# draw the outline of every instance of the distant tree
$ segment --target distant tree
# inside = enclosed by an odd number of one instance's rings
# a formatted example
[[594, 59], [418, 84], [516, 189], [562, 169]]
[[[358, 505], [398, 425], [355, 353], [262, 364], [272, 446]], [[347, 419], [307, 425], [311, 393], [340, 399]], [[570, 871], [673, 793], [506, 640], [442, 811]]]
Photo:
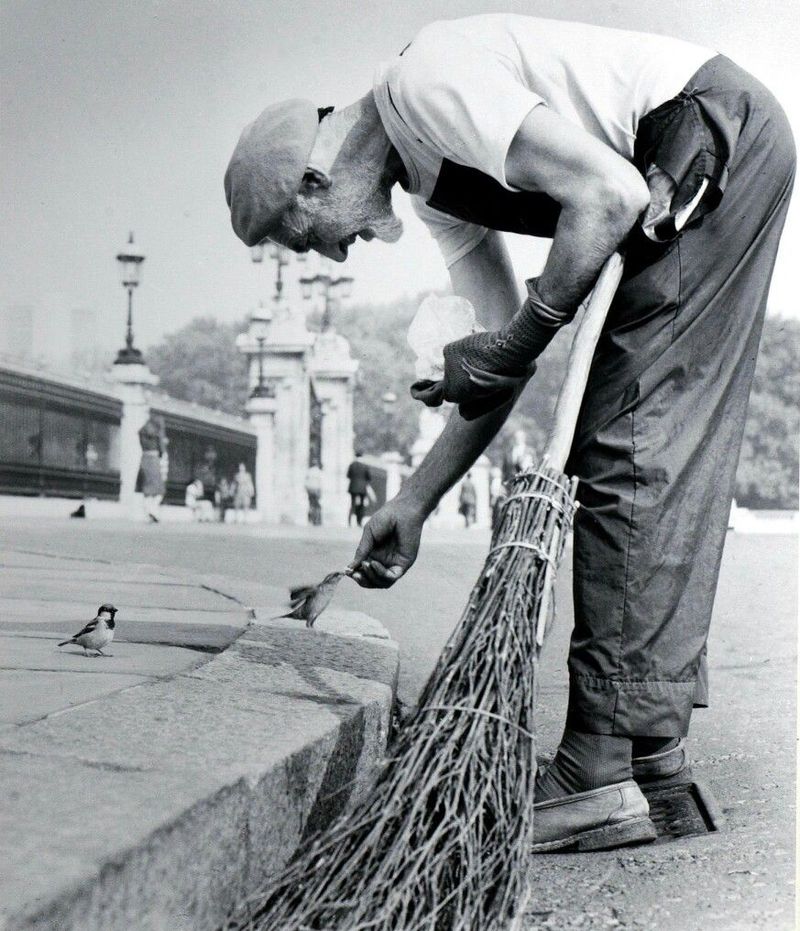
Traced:
[[[395, 432], [398, 450], [407, 455], [417, 437], [420, 405], [412, 399], [409, 389], [415, 378], [413, 353], [406, 340], [408, 328], [424, 293], [382, 305], [364, 304], [341, 308], [336, 314], [336, 327], [350, 341], [354, 357], [359, 360], [360, 365], [354, 399], [354, 417], [357, 442], [366, 452], [379, 453], [386, 450], [387, 431]], [[569, 328], [556, 337], [539, 363], [539, 367], [501, 433], [486, 452], [495, 463], [502, 459], [503, 450], [516, 429], [525, 429], [529, 445], [538, 453], [542, 451], [574, 330]], [[397, 396], [392, 425], [388, 423], [383, 407], [382, 397], [389, 390]]]
[[[360, 362], [354, 394], [354, 424], [357, 444], [364, 452], [376, 454], [386, 451], [390, 444], [403, 454], [408, 455], [418, 432], [419, 403], [412, 399], [409, 389], [415, 379], [414, 356], [406, 340], [407, 330], [421, 300], [421, 295], [379, 305], [354, 305], [340, 309], [335, 316], [335, 328], [350, 341], [353, 356]], [[383, 397], [389, 391], [398, 397], [389, 416], [385, 411]]]
[[736, 482], [736, 498], [740, 505], [755, 508], [798, 508], [798, 442], [800, 435], [800, 321], [771, 316], [766, 321], [754, 379]]
[[[800, 321], [770, 316], [765, 324], [748, 412], [736, 483], [736, 496], [738, 504], [754, 508], [798, 508], [798, 443], [800, 436]], [[542, 452], [561, 380], [563, 376], [572, 335], [571, 328], [565, 328], [542, 355], [538, 369], [500, 435], [487, 452], [495, 462], [515, 430], [525, 429], [529, 444], [538, 454]]]
[[574, 332], [574, 328], [568, 327], [557, 334], [537, 363], [537, 369], [497, 438], [486, 452], [495, 464], [500, 464], [504, 451], [511, 441], [513, 435], [518, 429], [525, 432], [528, 446], [532, 449], [537, 460], [543, 453], [554, 410], [557, 396], [565, 371], [567, 357]]
[[[800, 321], [771, 317], [766, 321], [751, 398], [736, 483], [737, 502], [748, 507], [793, 508], [798, 505], [798, 436], [800, 425]], [[419, 295], [384, 304], [363, 304], [340, 308], [335, 317], [335, 328], [349, 340], [353, 355], [360, 363], [354, 395], [354, 420], [357, 444], [366, 452], [381, 453], [390, 444], [407, 456], [418, 433], [420, 405], [412, 399], [408, 388], [415, 379], [414, 356], [406, 340], [407, 329], [423, 296]], [[246, 328], [246, 322], [226, 324], [211, 318], [197, 318], [147, 351], [146, 357], [152, 371], [159, 376], [162, 388], [173, 396], [241, 415], [248, 395], [247, 362], [235, 347], [235, 336]], [[542, 453], [574, 329], [570, 326], [557, 336], [539, 362], [538, 369], [500, 435], [488, 449], [489, 456], [497, 463], [514, 430], [523, 429], [537, 458]], [[387, 415], [382, 398], [389, 391], [397, 396], [391, 415]]]
[[248, 379], [246, 358], [237, 350], [235, 343], [236, 335], [246, 329], [246, 322], [223, 323], [209, 316], [195, 319], [176, 332], [166, 335], [161, 343], [151, 347], [144, 354], [150, 369], [160, 378], [160, 388], [172, 396], [237, 415], [242, 415], [248, 394]]

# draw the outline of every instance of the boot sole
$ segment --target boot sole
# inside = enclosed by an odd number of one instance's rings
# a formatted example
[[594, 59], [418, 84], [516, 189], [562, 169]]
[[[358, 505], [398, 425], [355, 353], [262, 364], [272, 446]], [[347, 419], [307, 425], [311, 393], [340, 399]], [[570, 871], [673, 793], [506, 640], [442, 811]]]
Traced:
[[586, 852], [606, 850], [628, 845], [651, 842], [657, 838], [657, 829], [649, 817], [629, 820], [574, 834], [561, 839], [531, 845], [531, 852], [538, 853], [563, 850]]

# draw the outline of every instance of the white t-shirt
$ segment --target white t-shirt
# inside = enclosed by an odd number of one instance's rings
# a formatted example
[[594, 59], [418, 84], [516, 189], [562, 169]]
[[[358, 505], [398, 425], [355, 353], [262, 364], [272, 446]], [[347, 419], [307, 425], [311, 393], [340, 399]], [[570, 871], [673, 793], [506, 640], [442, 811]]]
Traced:
[[490, 14], [428, 24], [399, 56], [379, 66], [372, 89], [384, 127], [406, 168], [413, 205], [437, 241], [448, 266], [473, 249], [483, 238], [488, 227], [456, 218], [429, 205], [445, 162], [478, 170], [508, 191], [516, 190], [504, 178], [507, 152], [523, 120], [534, 107], [543, 104], [596, 137], [627, 159], [632, 158], [639, 119], [678, 93], [698, 68], [716, 54], [713, 50], [668, 37], [611, 29], [585, 24], [506, 14]]

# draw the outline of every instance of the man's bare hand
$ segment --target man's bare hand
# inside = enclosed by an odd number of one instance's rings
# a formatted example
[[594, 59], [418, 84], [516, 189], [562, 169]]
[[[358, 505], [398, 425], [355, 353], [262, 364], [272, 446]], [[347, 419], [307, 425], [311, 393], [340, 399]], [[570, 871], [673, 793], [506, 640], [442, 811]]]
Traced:
[[367, 588], [388, 588], [404, 575], [413, 564], [417, 556], [422, 529], [427, 513], [413, 501], [396, 498], [388, 502], [373, 515], [366, 526], [353, 560], [348, 568], [353, 579], [361, 586]]

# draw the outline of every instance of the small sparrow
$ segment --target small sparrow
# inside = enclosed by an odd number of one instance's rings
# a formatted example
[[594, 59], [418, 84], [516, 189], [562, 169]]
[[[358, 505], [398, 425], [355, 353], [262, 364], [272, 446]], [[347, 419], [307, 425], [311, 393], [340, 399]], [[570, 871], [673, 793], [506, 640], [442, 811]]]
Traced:
[[95, 655], [112, 655], [103, 653], [103, 647], [107, 646], [113, 639], [114, 635], [116, 608], [110, 604], [104, 604], [99, 607], [97, 616], [73, 637], [58, 644], [59, 647], [69, 644], [75, 644], [83, 647], [85, 652], [90, 649], [96, 651]]
[[341, 571], [337, 571], [327, 574], [322, 582], [313, 586], [301, 586], [290, 589], [290, 598], [292, 611], [279, 617], [287, 617], [305, 620], [306, 627], [312, 627], [316, 619], [329, 604], [339, 582], [346, 573]]

